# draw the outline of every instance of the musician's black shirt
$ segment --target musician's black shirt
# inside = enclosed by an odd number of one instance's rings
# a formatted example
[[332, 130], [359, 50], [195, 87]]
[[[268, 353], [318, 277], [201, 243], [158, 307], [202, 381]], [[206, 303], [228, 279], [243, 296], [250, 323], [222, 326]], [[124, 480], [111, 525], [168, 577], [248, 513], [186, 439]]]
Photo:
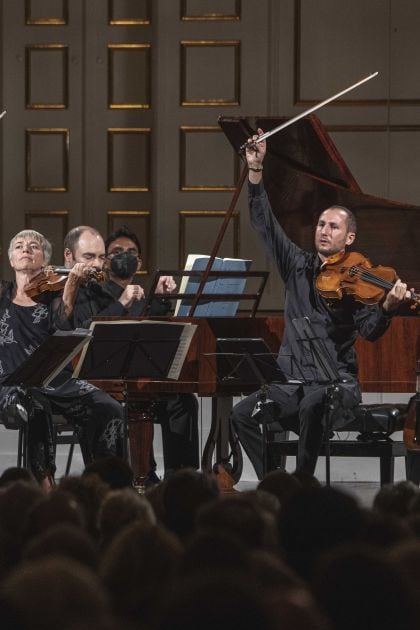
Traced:
[[353, 345], [358, 334], [368, 340], [373, 341], [380, 337], [386, 330], [390, 321], [380, 305], [367, 306], [355, 301], [352, 296], [346, 296], [342, 299], [327, 301], [321, 297], [315, 286], [315, 280], [322, 263], [318, 255], [304, 251], [289, 239], [273, 214], [267, 195], [262, 184], [249, 184], [249, 199], [251, 222], [263, 240], [267, 250], [276, 263], [285, 285], [286, 297], [284, 313], [285, 329], [278, 357], [279, 364], [287, 377], [310, 381], [319, 380], [315, 370], [311, 353], [306, 351], [298, 338], [292, 322], [294, 318], [308, 317], [317, 336], [322, 339], [342, 379], [351, 379], [357, 376], [357, 358]]

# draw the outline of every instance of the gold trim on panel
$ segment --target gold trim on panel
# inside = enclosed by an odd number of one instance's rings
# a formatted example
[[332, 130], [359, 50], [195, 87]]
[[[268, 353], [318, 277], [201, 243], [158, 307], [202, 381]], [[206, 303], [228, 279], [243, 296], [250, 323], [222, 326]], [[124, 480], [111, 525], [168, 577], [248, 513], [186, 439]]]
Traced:
[[241, 19], [241, 0], [235, 0], [235, 13], [231, 14], [212, 13], [208, 13], [197, 15], [187, 15], [187, 0], [181, 0], [181, 7], [180, 16], [182, 21], [236, 21]]
[[[41, 45], [28, 45], [25, 49], [25, 105], [26, 109], [32, 109], [36, 110], [45, 109], [68, 109], [68, 51], [69, 49], [67, 45], [57, 44], [43, 44]], [[31, 52], [37, 50], [61, 51], [64, 53], [63, 58], [63, 65], [62, 86], [64, 99], [64, 103], [31, 103], [30, 83], [31, 79]]]
[[[151, 175], [150, 171], [151, 133], [151, 128], [107, 128], [108, 138], [108, 191], [113, 192], [150, 192], [150, 187]], [[116, 135], [123, 135], [126, 134], [141, 134], [146, 136], [148, 158], [146, 168], [147, 166], [146, 178], [147, 186], [143, 187], [120, 187], [112, 185], [113, 161], [113, 137]]]
[[25, 211], [25, 229], [31, 229], [33, 226], [31, 222], [31, 218], [63, 218], [63, 232], [62, 239], [64, 243], [64, 238], [68, 231], [69, 213], [67, 210], [55, 210], [51, 211], [45, 210], [46, 211], [37, 210], [35, 211]]
[[325, 129], [329, 132], [384, 132], [388, 131], [393, 132], [420, 132], [420, 125], [411, 124], [403, 125], [405, 124], [374, 125], [353, 125], [355, 124], [343, 125], [331, 124], [329, 125], [325, 125]]
[[[149, 109], [151, 106], [151, 44], [108, 44], [108, 94], [107, 96], [109, 109]], [[112, 57], [113, 51], [124, 50], [140, 50], [145, 49], [147, 56], [148, 75], [147, 86], [147, 92], [148, 100], [144, 103], [112, 103], [113, 95], [114, 75], [113, 70]]]
[[115, 26], [115, 25], [120, 26], [143, 25], [147, 25], [151, 24], [151, 0], [146, 0], [147, 12], [147, 18], [137, 18], [115, 19], [113, 16], [113, 0], [108, 0], [108, 24]]
[[68, 0], [61, 0], [62, 4], [62, 18], [39, 18], [31, 19], [31, 0], [25, 0], [25, 25], [43, 25], [47, 26], [66, 25], [68, 24], [69, 17], [68, 4]]
[[[26, 185], [25, 190], [29, 192], [68, 192], [69, 172], [69, 129], [63, 128], [29, 128], [25, 130], [25, 140], [26, 168], [25, 177]], [[61, 135], [63, 139], [63, 155], [64, 179], [63, 186], [58, 186], [54, 187], [48, 186], [33, 186], [31, 183], [31, 151], [30, 140], [32, 135], [50, 135]]]
[[[181, 48], [180, 71], [180, 105], [184, 107], [186, 106], [191, 107], [240, 106], [241, 69], [240, 64], [240, 58], [241, 44], [240, 40], [182, 40], [180, 43]], [[186, 97], [186, 50], [193, 47], [234, 47], [235, 53], [235, 67], [234, 88], [235, 96], [233, 100], [225, 99], [211, 99], [195, 101], [188, 101]]]
[[[193, 218], [217, 218], [224, 219], [226, 215], [227, 211], [213, 210], [184, 210], [179, 212], [179, 221], [178, 242], [179, 260], [178, 265], [181, 270], [184, 266], [187, 254], [186, 247], [186, 224], [188, 219]], [[239, 213], [233, 212], [231, 219], [233, 222], [233, 257], [238, 257], [240, 249], [239, 226]]]
[[[218, 185], [220, 186], [187, 186], [185, 181], [186, 177], [186, 133], [224, 133], [219, 126], [202, 125], [204, 126], [180, 126], [180, 171], [179, 176], [180, 186], [180, 190], [184, 192], [199, 191], [214, 191], [231, 192], [236, 190], [236, 185], [228, 186]], [[239, 164], [239, 160], [237, 156], [235, 156], [234, 169], [234, 176], [235, 182], [238, 180], [240, 171]]]
[[[313, 99], [303, 99], [300, 94], [300, 88], [301, 78], [300, 74], [301, 60], [301, 35], [300, 30], [301, 12], [301, 0], [294, 0], [294, 57], [294, 73], [293, 77], [294, 89], [294, 105], [309, 107], [318, 103], [329, 96], [327, 95], [316, 97]], [[395, 106], [414, 105], [420, 105], [420, 99], [393, 99], [389, 98], [377, 99], [341, 99], [331, 102], [329, 106], [337, 107], [356, 106], [383, 106], [391, 104]], [[358, 76], [353, 78], [357, 80]], [[343, 89], [347, 86], [343, 85]]]
[[[137, 235], [141, 244], [146, 241], [150, 247], [151, 241], [151, 212], [147, 210], [107, 210], [107, 235], [111, 234], [115, 229], [112, 225], [112, 217], [126, 217], [130, 218], [135, 217], [141, 217], [146, 219], [146, 234], [141, 236]], [[146, 275], [150, 273], [148, 269], [144, 267], [142, 263], [142, 268], [136, 275]], [[144, 263], [143, 257], [141, 262]]]

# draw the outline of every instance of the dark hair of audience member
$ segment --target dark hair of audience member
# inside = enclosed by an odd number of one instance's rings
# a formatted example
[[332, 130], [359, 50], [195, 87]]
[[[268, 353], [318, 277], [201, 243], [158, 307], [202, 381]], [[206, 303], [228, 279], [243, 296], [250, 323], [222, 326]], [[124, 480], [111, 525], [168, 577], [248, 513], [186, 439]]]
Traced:
[[283, 507], [279, 515], [279, 523], [280, 543], [286, 554], [286, 559], [293, 569], [303, 578], [308, 579], [312, 571], [315, 560], [321, 552], [340, 544], [360, 539], [364, 530], [366, 519], [364, 511], [360, 508], [356, 500], [349, 495], [330, 487], [305, 489], [290, 498]]
[[385, 549], [395, 546], [405, 540], [409, 540], [410, 538], [414, 538], [414, 534], [409, 525], [408, 521], [397, 516], [391, 513], [384, 512], [384, 513], [372, 510], [366, 510], [366, 525], [363, 534], [363, 542], [372, 546]]
[[202, 507], [197, 515], [196, 526], [196, 532], [222, 532], [237, 539], [248, 549], [263, 548], [275, 548], [278, 540], [277, 533], [277, 527], [275, 517], [249, 496], [238, 494], [225, 497], [218, 501], [214, 501]]
[[25, 526], [27, 519], [27, 515], [36, 504], [44, 500], [45, 495], [39, 485], [31, 482], [17, 481], [4, 487], [0, 492], [0, 577], [16, 564], [20, 557], [21, 550], [25, 539]]
[[376, 627], [385, 630], [410, 630], [417, 626], [419, 607], [406, 582], [395, 565], [384, 553], [358, 543], [344, 546], [331, 550], [322, 557], [316, 569], [313, 582], [313, 589], [319, 604], [332, 621], [333, 628], [344, 630], [371, 630]]
[[134, 522], [142, 523], [147, 526], [152, 526], [156, 524], [156, 518], [152, 507], [145, 497], [140, 495], [132, 488], [123, 488], [125, 489], [111, 491], [104, 499], [98, 514], [98, 524], [101, 547], [105, 548], [120, 530]]
[[97, 623], [102, 619], [106, 620], [110, 613], [104, 590], [95, 574], [70, 558], [51, 557], [32, 562], [28, 562], [17, 567], [0, 585], [0, 616], [2, 630], [59, 630], [71, 625]]
[[82, 477], [78, 476], [70, 476], [62, 478], [58, 487], [58, 492], [62, 491], [68, 493], [75, 499], [83, 513], [85, 520], [87, 530], [94, 539], [98, 539], [98, 513], [103, 501], [110, 489], [109, 485], [97, 475], [93, 473]]
[[37, 483], [34, 476], [29, 469], [24, 468], [15, 466], [17, 467], [10, 467], [3, 471], [0, 477], [0, 488], [8, 485], [17, 481], [22, 481], [30, 483]]
[[301, 470], [292, 472], [292, 476], [298, 480], [302, 487], [302, 488], [307, 489], [321, 488], [322, 486], [318, 478], [311, 474]]
[[185, 576], [192, 576], [196, 574], [213, 575], [218, 571], [222, 574], [230, 574], [237, 573], [243, 575], [250, 572], [250, 564], [248, 551], [241, 541], [229, 535], [225, 532], [200, 532], [186, 544], [184, 554], [181, 563], [180, 573]]
[[273, 629], [282, 630], [286, 628], [294, 630], [327, 630], [329, 626], [326, 618], [319, 609], [307, 585], [278, 557], [273, 554], [263, 550], [257, 550], [250, 553], [250, 567], [263, 601], [264, 607], [272, 622]]
[[86, 466], [82, 474], [83, 477], [93, 474], [98, 475], [103, 481], [109, 485], [111, 489], [119, 489], [128, 487], [132, 487], [134, 477], [132, 469], [124, 459], [114, 456], [108, 456], [94, 461]]
[[155, 618], [162, 601], [166, 598], [172, 587], [174, 579], [177, 574], [182, 554], [182, 547], [176, 536], [159, 526], [147, 527], [143, 524], [135, 523], [121, 530], [114, 539], [104, 553], [101, 565], [100, 573], [104, 583], [108, 590], [115, 612], [119, 618], [131, 623], [138, 621], [153, 627]]
[[95, 571], [98, 564], [98, 553], [97, 548], [89, 534], [78, 527], [71, 524], [63, 523], [65, 524], [57, 524], [46, 531], [41, 533], [30, 541], [23, 550], [22, 555], [22, 560], [32, 561], [44, 558], [48, 556], [62, 556], [70, 558]]
[[291, 496], [297, 492], [302, 488], [302, 484], [297, 477], [282, 470], [277, 469], [270, 472], [260, 481], [257, 487], [258, 491], [262, 490], [274, 495], [278, 500], [281, 507], [288, 499]]
[[166, 480], [162, 480], [160, 483], [154, 484], [147, 488], [145, 493], [145, 497], [148, 501], [152, 507], [158, 522], [164, 525], [165, 521], [164, 496], [166, 487]]
[[163, 602], [160, 622], [157, 625], [158, 630], [221, 630], [273, 630], [268, 620], [261, 596], [255, 586], [254, 580], [248, 575], [244, 576], [232, 575], [221, 575], [218, 571], [213, 575], [193, 575], [188, 578], [178, 580], [175, 588], [167, 600]]
[[403, 541], [398, 545], [395, 545], [389, 552], [389, 558], [397, 568], [403, 577], [407, 582], [411, 591], [413, 592], [413, 596], [417, 599], [420, 592], [420, 542], [414, 539], [413, 540]]
[[163, 500], [165, 524], [170, 530], [178, 535], [181, 540], [185, 539], [193, 530], [196, 515], [200, 507], [209, 502], [215, 499], [219, 496], [219, 490], [216, 480], [210, 475], [191, 469], [182, 469], [177, 471], [165, 482]]
[[381, 487], [374, 498], [373, 505], [374, 509], [382, 513], [390, 513], [400, 517], [405, 517], [410, 513], [413, 503], [420, 494], [419, 488], [413, 483], [409, 481], [401, 481], [394, 484], [387, 484]]
[[83, 513], [77, 502], [70, 494], [60, 491], [53, 491], [45, 495], [43, 500], [35, 504], [32, 509], [28, 513], [24, 530], [25, 540], [29, 542], [30, 539], [46, 531], [50, 528], [58, 524], [66, 523], [84, 529], [85, 523]]

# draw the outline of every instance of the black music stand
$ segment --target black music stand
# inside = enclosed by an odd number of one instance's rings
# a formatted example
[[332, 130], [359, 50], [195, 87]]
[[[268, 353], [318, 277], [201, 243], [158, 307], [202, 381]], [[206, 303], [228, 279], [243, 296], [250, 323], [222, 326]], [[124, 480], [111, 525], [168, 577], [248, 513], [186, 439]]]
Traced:
[[[206, 353], [202, 355], [208, 359], [212, 357], [216, 358], [216, 367], [213, 365], [217, 381], [223, 390], [227, 392], [239, 392], [242, 386], [246, 386], [247, 390], [251, 389], [260, 390], [258, 411], [262, 411], [264, 405], [268, 403], [267, 394], [269, 384], [273, 382], [287, 383], [287, 379], [277, 363], [275, 355], [271, 352], [262, 338], [217, 338], [216, 353]], [[266, 423], [262, 421], [264, 468], [267, 462], [266, 443], [267, 432]], [[213, 436], [213, 443], [219, 440], [224, 429], [221, 425], [221, 421], [218, 416], [216, 426]], [[237, 440], [229, 417], [229, 425], [228, 429], [231, 443], [236, 444]], [[206, 450], [213, 452], [214, 448], [207, 443], [203, 453], [203, 461], [208, 460]], [[222, 463], [229, 466], [229, 461], [224, 458], [222, 453]], [[232, 469], [233, 477], [236, 472]]]
[[11, 393], [9, 402], [2, 411], [2, 421], [7, 429], [19, 429], [18, 461], [22, 461], [25, 468], [27, 464], [27, 430], [32, 411], [31, 388], [42, 388], [50, 384], [54, 379], [88, 343], [92, 337], [89, 330], [77, 329], [70, 331], [58, 331], [46, 338], [34, 352], [10, 375], [1, 384], [6, 386], [15, 387], [15, 391]]
[[324, 340], [317, 335], [314, 330], [308, 317], [294, 318], [292, 322], [297, 333], [297, 341], [301, 344], [303, 352], [309, 353], [312, 359], [317, 377], [315, 382], [325, 385], [325, 447], [326, 469], [326, 485], [330, 486], [330, 448], [329, 437], [332, 426], [332, 420], [334, 412], [340, 407], [342, 400], [342, 395], [339, 385], [342, 380], [326, 346]]
[[184, 323], [149, 320], [94, 321], [91, 323], [92, 341], [83, 353], [73, 375], [90, 381], [101, 380], [114, 380], [123, 381], [124, 437], [123, 445], [125, 459], [128, 455], [127, 443], [128, 427], [128, 395], [127, 382], [145, 380], [178, 380], [196, 325]]

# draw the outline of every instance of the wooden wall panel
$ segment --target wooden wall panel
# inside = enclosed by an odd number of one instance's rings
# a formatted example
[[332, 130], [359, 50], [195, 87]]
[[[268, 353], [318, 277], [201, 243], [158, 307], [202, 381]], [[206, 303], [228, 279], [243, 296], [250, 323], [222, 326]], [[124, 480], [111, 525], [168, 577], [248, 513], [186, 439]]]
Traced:
[[[318, 114], [365, 192], [419, 204], [420, 129], [419, 88], [415, 79], [420, 69], [420, 51], [415, 37], [420, 8], [416, 0], [316, 0], [260, 0], [88, 0], [18, 0], [2, 4], [1, 47], [3, 73], [0, 83], [1, 104], [9, 113], [0, 123], [2, 188], [0, 192], [3, 248], [13, 234], [24, 226], [28, 213], [38, 221], [45, 213], [68, 211], [68, 228], [81, 223], [93, 224], [105, 233], [125, 218], [141, 232], [140, 239], [147, 242], [147, 269], [176, 266], [190, 249], [211, 248], [209, 234], [215, 234], [214, 212], [225, 213], [242, 165], [217, 127], [218, 115], [291, 116], [376, 69], [381, 75], [346, 99], [322, 109]], [[253, 257], [253, 267], [273, 270], [262, 306], [275, 309], [283, 305], [281, 282], [249, 225], [245, 189], [238, 203], [237, 237], [230, 231], [222, 247], [225, 255]], [[32, 135], [25, 149], [26, 130], [67, 130], [64, 153], [60, 136]]]

